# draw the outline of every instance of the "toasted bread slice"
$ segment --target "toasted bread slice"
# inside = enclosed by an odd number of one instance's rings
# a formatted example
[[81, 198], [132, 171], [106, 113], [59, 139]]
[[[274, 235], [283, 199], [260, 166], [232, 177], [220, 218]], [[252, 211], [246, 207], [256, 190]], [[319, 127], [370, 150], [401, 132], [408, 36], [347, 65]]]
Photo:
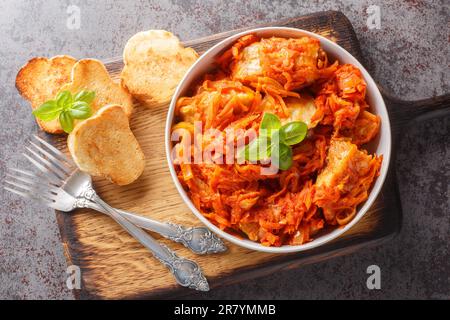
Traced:
[[123, 106], [125, 113], [129, 116], [131, 115], [133, 108], [132, 96], [128, 92], [128, 91], [119, 84], [113, 82], [106, 68], [101, 61], [94, 59], [81, 59], [73, 67], [71, 77], [71, 82], [65, 85], [61, 89], [61, 91], [67, 90], [74, 94], [75, 94], [84, 89], [96, 92], [95, 93], [95, 99], [92, 101], [91, 106], [93, 113], [94, 113], [105, 105], [116, 104]]
[[124, 49], [123, 57], [124, 63], [124, 67], [121, 76], [121, 82], [129, 91], [134, 97], [147, 106], [158, 105], [168, 102], [171, 98], [178, 84], [188, 69], [198, 58], [198, 54], [191, 48], [184, 48], [177, 37], [171, 33], [163, 30], [151, 30], [138, 33], [129, 39]]
[[137, 179], [143, 172], [145, 163], [144, 155], [135, 137], [130, 129], [127, 115], [124, 108], [119, 105], [108, 105], [103, 107], [93, 116], [82, 122], [78, 123], [68, 137], [68, 148], [75, 162], [81, 170], [95, 176], [105, 177], [112, 182], [119, 185], [126, 185], [131, 183]]
[[[21, 68], [16, 77], [16, 87], [21, 95], [30, 102], [32, 109], [37, 109], [40, 105], [49, 100], [54, 99], [57, 94], [63, 85], [71, 81], [71, 72], [73, 67], [77, 61], [75, 58], [68, 56], [56, 56], [50, 59], [39, 57], [31, 59], [26, 65]], [[52, 121], [46, 122], [37, 119], [39, 126], [45, 131], [49, 133], [64, 133], [59, 123], [58, 119]]]

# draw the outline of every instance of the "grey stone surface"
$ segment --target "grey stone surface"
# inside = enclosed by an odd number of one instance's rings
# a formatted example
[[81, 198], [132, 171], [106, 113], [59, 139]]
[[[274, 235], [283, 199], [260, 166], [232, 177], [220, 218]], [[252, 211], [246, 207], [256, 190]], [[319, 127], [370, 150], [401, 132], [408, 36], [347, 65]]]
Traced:
[[[22, 163], [19, 156], [25, 140], [38, 129], [29, 111], [29, 106], [19, 96], [14, 87], [15, 75], [20, 66], [33, 56], [51, 56], [64, 53], [79, 57], [107, 58], [121, 55], [126, 40], [137, 31], [153, 28], [160, 28], [170, 30], [186, 40], [227, 30], [328, 9], [342, 10], [354, 25], [369, 69], [376, 81], [403, 99], [425, 98], [449, 92], [449, 1], [379, 1], [375, 0], [298, 2], [294, 1], [111, 1], [89, 1], [85, 0], [49, 1], [1, 0], [0, 5], [0, 90], [1, 96], [0, 121], [0, 179], [3, 180], [6, 166], [16, 166]], [[447, 117], [426, 122], [407, 129], [398, 152], [398, 170], [404, 217], [403, 230], [397, 238], [379, 247], [361, 250], [355, 254], [215, 290], [207, 294], [193, 294], [192, 298], [241, 299], [247, 298], [268, 299], [285, 298], [289, 299], [350, 298], [374, 299], [385, 298], [450, 298], [450, 192], [449, 188], [450, 162], [450, 119]], [[72, 293], [65, 288], [66, 267], [55, 217], [52, 211], [34, 203], [22, 200], [1, 190], [0, 198], [0, 299], [72, 299]], [[379, 265], [382, 273], [382, 289], [370, 291], [366, 287], [366, 267], [373, 264]], [[81, 8], [81, 29], [71, 31], [66, 27], [67, 7], [73, 3]], [[381, 30], [368, 30], [366, 9], [371, 5], [379, 5], [381, 9]]]

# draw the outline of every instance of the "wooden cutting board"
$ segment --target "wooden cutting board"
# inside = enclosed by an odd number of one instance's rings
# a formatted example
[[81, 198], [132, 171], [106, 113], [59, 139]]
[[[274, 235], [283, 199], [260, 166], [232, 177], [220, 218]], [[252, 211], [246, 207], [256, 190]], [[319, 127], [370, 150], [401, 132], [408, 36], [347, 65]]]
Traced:
[[[57, 212], [57, 218], [61, 233], [64, 250], [69, 265], [76, 265], [81, 268], [82, 276], [81, 290], [75, 290], [75, 296], [82, 299], [95, 298], [103, 299], [164, 298], [179, 296], [192, 291], [177, 285], [168, 270], [153, 258], [151, 254], [110, 218], [93, 210], [81, 209], [69, 214]], [[401, 217], [394, 166], [392, 166], [382, 192], [373, 206], [361, 221], [340, 238], [321, 247], [301, 253], [277, 255], [251, 251], [228, 243], [228, 252], [216, 255], [197, 256], [179, 244], [161, 239], [181, 256], [197, 261], [207, 277], [212, 288], [272, 273], [281, 269], [296, 268], [302, 265], [322, 261], [329, 258], [350, 253], [367, 246], [377, 244], [390, 238], [400, 229]], [[101, 197], [115, 207], [130, 211], [162, 221], [170, 221], [188, 226], [201, 224], [182, 201], [171, 179], [165, 157], [164, 142], [164, 127], [168, 105], [150, 108], [137, 106], [130, 124], [146, 156], [146, 168], [140, 179], [129, 186], [119, 187], [100, 179], [95, 180], [95, 187]], [[348, 19], [341, 12], [323, 12], [264, 25], [297, 27], [318, 33], [336, 42], [363, 62], [358, 40]], [[404, 123], [411, 117], [435, 105], [442, 106], [449, 101], [447, 96], [442, 100], [427, 100], [420, 103], [426, 106], [411, 113], [404, 102], [388, 98], [390, 110], [395, 103], [395, 112], [391, 112], [394, 131], [397, 123]], [[184, 43], [201, 53], [222, 39], [240, 30], [236, 30]], [[116, 80], [122, 68], [122, 60], [118, 58], [106, 62], [107, 68]], [[65, 138], [46, 135], [47, 139], [66, 152]]]

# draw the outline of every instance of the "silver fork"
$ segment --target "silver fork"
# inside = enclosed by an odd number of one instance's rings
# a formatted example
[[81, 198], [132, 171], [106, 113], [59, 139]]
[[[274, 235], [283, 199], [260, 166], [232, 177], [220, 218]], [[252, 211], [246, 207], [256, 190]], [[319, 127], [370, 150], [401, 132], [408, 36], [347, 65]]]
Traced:
[[[12, 173], [7, 174], [10, 180], [4, 180], [8, 185], [5, 189], [21, 196], [38, 200], [55, 209], [66, 212], [71, 211], [81, 205], [89, 205], [93, 202], [117, 222], [135, 238], [151, 251], [156, 258], [170, 270], [179, 284], [183, 286], [202, 291], [209, 291], [209, 285], [200, 268], [195, 262], [178, 256], [166, 246], [159, 243], [149, 235], [129, 221], [113, 208], [103, 201], [96, 193], [92, 187], [92, 182], [90, 176], [78, 170], [71, 174], [69, 169], [54, 154], [42, 152], [46, 155], [47, 160], [32, 149], [27, 147], [28, 153], [24, 153], [25, 157], [43, 172], [43, 175], [37, 175], [28, 171], [16, 169], [11, 169]], [[69, 190], [77, 190], [78, 197], [74, 197], [67, 192]], [[32, 143], [35, 148], [39, 147]]]
[[[95, 192], [91, 189], [87, 189], [86, 193], [90, 193], [89, 197], [94, 201], [100, 201], [99, 205], [103, 207], [106, 212], [110, 216], [135, 238], [139, 241], [153, 253], [154, 257], [164, 264], [173, 274], [177, 282], [183, 286], [202, 291], [209, 291], [209, 285], [200, 268], [195, 262], [178, 256], [166, 246], [158, 242], [146, 233], [123, 217], [101, 200], [95, 198]], [[66, 212], [72, 211], [77, 206], [77, 202], [87, 200], [83, 198], [76, 198], [67, 193], [64, 189], [55, 185], [53, 181], [47, 179], [32, 172], [18, 169], [10, 169], [14, 174], [8, 173], [7, 176], [12, 180], [4, 180], [9, 186], [3, 187], [7, 190], [23, 197], [37, 200], [54, 209]]]
[[[45, 173], [52, 172], [51, 177], [58, 179], [66, 180], [62, 186], [65, 191], [75, 197], [82, 197], [83, 187], [90, 185], [92, 188], [91, 178], [89, 175], [79, 170], [77, 166], [61, 152], [53, 146], [41, 138], [34, 135], [35, 142], [30, 141], [30, 147], [26, 147], [27, 151], [24, 155], [32, 164], [36, 166]], [[157, 233], [173, 241], [181, 243], [197, 254], [208, 254], [224, 252], [227, 248], [221, 239], [205, 227], [187, 227], [173, 223], [167, 222], [161, 222], [145, 217], [121, 210], [114, 209], [131, 222], [137, 226]], [[105, 209], [100, 205], [93, 201], [80, 199], [75, 205], [79, 208], [88, 208], [105, 213], [107, 213]]]

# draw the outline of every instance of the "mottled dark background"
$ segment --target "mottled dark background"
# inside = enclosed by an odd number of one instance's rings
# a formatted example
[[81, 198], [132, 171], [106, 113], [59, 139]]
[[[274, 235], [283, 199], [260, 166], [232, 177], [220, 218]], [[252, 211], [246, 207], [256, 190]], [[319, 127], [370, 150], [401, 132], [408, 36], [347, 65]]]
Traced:
[[[14, 87], [15, 75], [20, 66], [33, 56], [51, 56], [64, 53], [79, 57], [109, 58], [120, 55], [127, 39], [136, 32], [147, 29], [160, 28], [170, 30], [184, 40], [200, 37], [231, 29], [324, 10], [342, 10], [353, 24], [362, 47], [367, 67], [377, 82], [403, 99], [427, 98], [449, 92], [449, 15], [449, 1], [423, 1], [419, 0], [399, 1], [264, 1], [111, 1], [89, 1], [85, 0], [53, 1], [1, 0], [0, 5], [0, 91], [1, 97], [0, 120], [0, 179], [3, 180], [6, 166], [16, 166], [22, 163], [19, 155], [26, 139], [38, 130], [27, 105], [19, 96]], [[268, 299], [372, 298], [427, 298], [450, 299], [450, 256], [449, 252], [450, 220], [449, 178], [450, 174], [450, 119], [447, 117], [412, 126], [402, 134], [403, 139], [398, 151], [398, 173], [404, 216], [403, 228], [400, 235], [390, 242], [375, 248], [362, 250], [355, 254], [215, 290], [206, 294], [193, 296], [197, 298], [235, 299], [254, 298]], [[1, 190], [0, 195], [0, 299], [72, 299], [72, 293], [65, 288], [66, 266], [54, 213], [38, 204], [23, 200]], [[366, 286], [366, 268], [374, 263], [380, 267], [382, 279], [381, 290], [368, 290]], [[67, 8], [71, 3], [81, 8], [81, 29], [71, 30], [66, 28]], [[371, 4], [381, 7], [381, 29], [370, 30], [366, 25], [367, 15], [366, 10]]]

